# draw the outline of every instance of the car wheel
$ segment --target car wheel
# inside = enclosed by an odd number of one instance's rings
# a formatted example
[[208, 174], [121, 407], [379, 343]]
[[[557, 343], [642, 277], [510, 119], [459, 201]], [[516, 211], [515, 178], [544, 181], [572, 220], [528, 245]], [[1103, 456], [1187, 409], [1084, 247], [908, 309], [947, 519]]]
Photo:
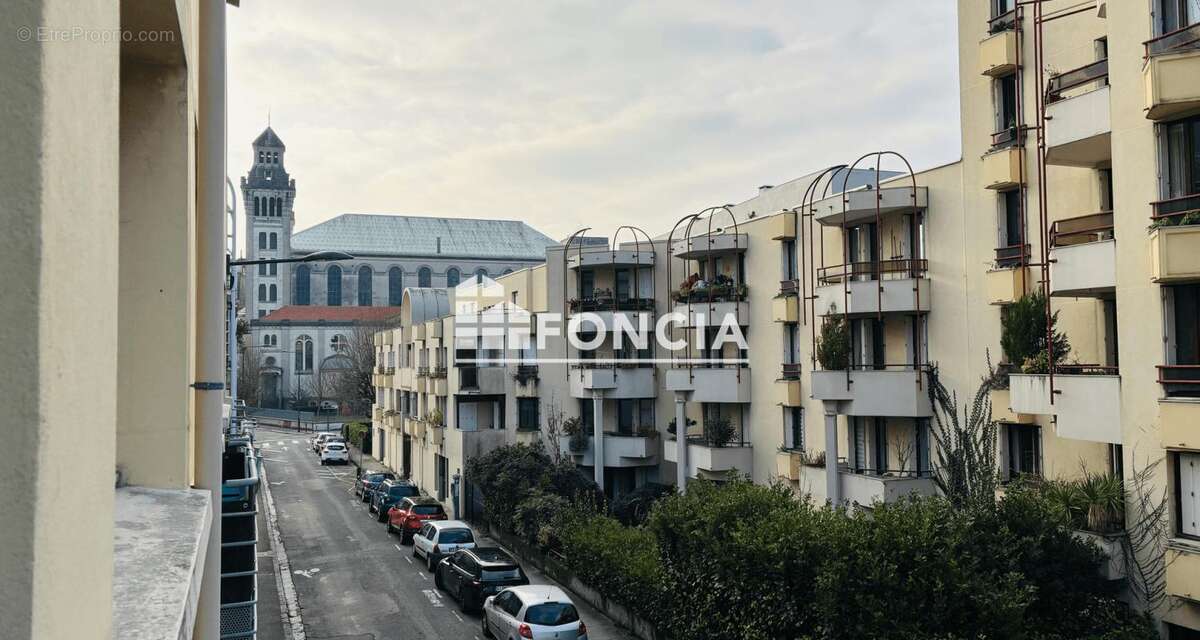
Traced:
[[434, 573], [434, 579], [435, 585], [438, 590], [446, 591], [445, 584], [442, 578], [441, 571], [437, 569]]
[[401, 544], [404, 545], [412, 544], [412, 536], [407, 531], [401, 530]]
[[390, 521], [391, 520], [389, 520], [386, 525], [386, 530], [388, 534], [393, 534], [395, 530], [394, 529]]
[[484, 638], [488, 638], [490, 639], [494, 637], [490, 630], [488, 623], [487, 614], [488, 613], [484, 612], [482, 618], [481, 626], [482, 625], [481, 633]]
[[[386, 512], [384, 512], [381, 510], [377, 509], [377, 522], [383, 522], [386, 520], [388, 520]], [[389, 524], [390, 527], [390, 521]]]
[[[428, 571], [432, 573], [436, 566], [432, 554], [426, 554], [426, 563]], [[415, 550], [415, 544], [414, 547]]]

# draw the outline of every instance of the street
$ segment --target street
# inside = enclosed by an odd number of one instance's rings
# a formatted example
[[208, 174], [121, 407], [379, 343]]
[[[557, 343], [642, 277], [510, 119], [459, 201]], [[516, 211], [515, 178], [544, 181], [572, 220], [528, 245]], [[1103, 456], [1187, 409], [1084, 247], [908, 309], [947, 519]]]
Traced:
[[[308, 444], [308, 435], [259, 427], [256, 440], [261, 447], [266, 476], [301, 613], [305, 638], [356, 640], [482, 638], [479, 614], [463, 614], [454, 600], [438, 591], [423, 564], [412, 560], [411, 547], [400, 545], [399, 537], [387, 534], [384, 526], [368, 516], [366, 505], [352, 494], [355, 466], [322, 467]], [[592, 640], [627, 637], [596, 611], [576, 601]], [[274, 602], [260, 602], [260, 616], [278, 615], [278, 605]], [[547, 582], [539, 573], [525, 566], [532, 583]], [[481, 547], [491, 545], [491, 540], [475, 532]], [[260, 539], [270, 536], [266, 530], [260, 532]], [[262, 575], [259, 582], [273, 579], [268, 575]], [[277, 640], [261, 633], [262, 640]]]

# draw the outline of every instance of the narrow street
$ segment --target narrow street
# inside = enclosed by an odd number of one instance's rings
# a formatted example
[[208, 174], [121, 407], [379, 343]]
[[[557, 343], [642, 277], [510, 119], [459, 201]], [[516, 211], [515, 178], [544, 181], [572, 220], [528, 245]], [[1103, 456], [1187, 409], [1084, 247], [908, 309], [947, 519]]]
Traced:
[[[481, 638], [479, 614], [464, 614], [454, 600], [438, 591], [422, 563], [413, 560], [410, 549], [367, 514], [366, 505], [352, 494], [355, 466], [322, 467], [308, 445], [309, 435], [260, 427], [257, 433], [284, 548], [290, 564], [307, 640], [384, 640]], [[629, 637], [617, 630], [608, 619], [584, 604], [576, 602], [594, 640]], [[259, 602], [262, 616], [279, 615], [277, 602]], [[526, 566], [532, 583], [547, 582], [539, 573]], [[490, 540], [476, 533], [481, 546], [490, 544]], [[260, 581], [274, 580], [270, 574], [260, 576]], [[260, 633], [262, 640], [277, 639]], [[259, 538], [270, 536], [264, 529]]]

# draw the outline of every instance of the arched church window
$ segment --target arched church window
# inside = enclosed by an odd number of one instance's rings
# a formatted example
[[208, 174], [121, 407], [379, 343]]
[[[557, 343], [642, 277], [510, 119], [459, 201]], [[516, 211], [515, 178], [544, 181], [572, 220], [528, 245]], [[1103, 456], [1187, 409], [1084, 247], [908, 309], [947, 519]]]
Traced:
[[372, 270], [370, 266], [364, 265], [359, 268], [358, 273], [357, 292], [358, 290], [358, 306], [371, 306], [372, 302]]
[[342, 271], [339, 266], [333, 265], [328, 268], [327, 273], [327, 305], [332, 306], [341, 306], [341, 287]]
[[267, 234], [264, 232], [260, 232], [258, 240], [258, 248], [265, 250], [267, 247]]
[[276, 250], [278, 248], [277, 235], [276, 233], [271, 233], [269, 237], [270, 241], [270, 246], [268, 247], [272, 250]]
[[295, 272], [295, 288], [296, 294], [294, 298], [294, 304], [301, 305], [310, 305], [310, 268], [306, 265], [299, 265]]
[[454, 267], [452, 267], [447, 270], [446, 279], [447, 277], [447, 287], [452, 288], [458, 286], [461, 280], [461, 273], [459, 269]]
[[277, 302], [277, 285], [271, 284], [269, 286], [270, 302]]
[[388, 304], [391, 306], [397, 306], [401, 304], [403, 287], [403, 282], [402, 269], [399, 267], [391, 267], [388, 272]]
[[418, 287], [426, 288], [431, 287], [432, 272], [429, 267], [421, 267], [418, 271]]
[[264, 302], [267, 300], [266, 295], [266, 284], [259, 284], [258, 289], [258, 299], [260, 302]]

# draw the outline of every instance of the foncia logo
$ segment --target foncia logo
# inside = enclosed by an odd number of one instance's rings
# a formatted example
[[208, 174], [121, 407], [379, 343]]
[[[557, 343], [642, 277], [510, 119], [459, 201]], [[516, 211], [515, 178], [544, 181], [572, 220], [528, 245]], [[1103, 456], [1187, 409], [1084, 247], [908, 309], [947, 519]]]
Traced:
[[[735, 313], [717, 305], [697, 304], [659, 315], [647, 310], [602, 310], [572, 313], [566, 318], [558, 312], [531, 313], [517, 303], [515, 293], [507, 295], [503, 285], [488, 277], [476, 275], [454, 287], [454, 345], [458, 363], [490, 365], [556, 363], [599, 365], [621, 365], [633, 362], [705, 365], [728, 365], [746, 362], [747, 344]], [[569, 347], [566, 352], [552, 355], [547, 345], [564, 336]]]

